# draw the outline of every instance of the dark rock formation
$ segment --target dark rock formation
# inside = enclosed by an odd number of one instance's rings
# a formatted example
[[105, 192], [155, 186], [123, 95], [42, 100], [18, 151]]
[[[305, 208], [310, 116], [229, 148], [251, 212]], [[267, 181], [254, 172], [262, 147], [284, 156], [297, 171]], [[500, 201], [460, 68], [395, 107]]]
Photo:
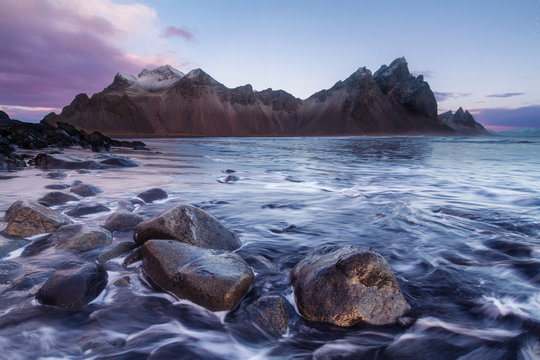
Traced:
[[95, 161], [89, 160], [84, 161], [78, 159], [74, 159], [70, 157], [65, 157], [53, 156], [48, 154], [40, 153], [33, 160], [33, 164], [39, 168], [48, 169], [101, 169], [105, 167], [105, 166]]
[[54, 171], [56, 172], [51, 172], [46, 175], [47, 178], [56, 179], [62, 179], [67, 177], [67, 175], [65, 172], [59, 171]]
[[82, 183], [74, 186], [69, 191], [83, 197], [87, 197], [94, 196], [102, 192], [102, 190], [98, 187], [90, 184], [86, 184]]
[[460, 107], [454, 115], [451, 111], [443, 113], [439, 115], [439, 120], [448, 126], [457, 131], [462, 135], [491, 135], [482, 125], [475, 121], [473, 116], [467, 110], [465, 111]]
[[104, 227], [110, 231], [126, 231], [133, 230], [137, 225], [143, 221], [143, 218], [139, 215], [131, 212], [125, 211], [120, 211], [113, 214], [107, 218], [105, 222]]
[[218, 311], [231, 310], [247, 292], [254, 278], [253, 271], [241, 257], [232, 253], [217, 254], [210, 250], [171, 240], [149, 240], [141, 248], [143, 261], [142, 266], [144, 272], [149, 276], [151, 280], [162, 288], [173, 293], [181, 299], [187, 299], [212, 311]]
[[23, 239], [7, 239], [1, 236], [0, 237], [0, 258], [2, 258], [6, 256], [11, 252], [29, 244], [30, 242], [29, 240]]
[[95, 225], [77, 224], [63, 226], [50, 236], [49, 243], [60, 249], [61, 249], [73, 252], [82, 252], [108, 245], [112, 243], [112, 234], [107, 230], [101, 227]]
[[137, 167], [141, 165], [138, 163], [129, 159], [120, 157], [112, 157], [107, 159], [99, 162], [101, 163], [101, 164], [118, 167]]
[[84, 204], [80, 204], [65, 212], [66, 215], [73, 217], [79, 217], [87, 215], [92, 214], [109, 211], [110, 209], [104, 205], [102, 204], [96, 204], [92, 205]]
[[7, 235], [23, 237], [30, 236], [42, 233], [53, 232], [62, 226], [72, 223], [72, 220], [65, 216], [37, 203], [28, 201], [17, 201], [10, 206], [6, 212], [5, 216], [5, 220], [8, 224], [4, 230]]
[[46, 206], [52, 206], [61, 205], [73, 201], [80, 201], [81, 197], [75, 195], [69, 194], [59, 191], [55, 191], [48, 193], [39, 199], [38, 200], [39, 203]]
[[146, 241], [152, 239], [173, 239], [193, 245], [211, 249], [226, 250], [233, 250], [238, 249], [242, 244], [235, 234], [224, 226], [216, 219], [201, 209], [188, 205], [178, 205], [169, 209], [154, 217], [144, 221], [137, 226], [134, 231], [134, 240], [136, 244], [140, 246]]
[[71, 187], [71, 185], [65, 184], [50, 184], [45, 186], [46, 189], [55, 190], [63, 190]]
[[77, 262], [69, 262], [61, 265], [44, 284], [38, 292], [36, 298], [41, 304], [51, 305], [75, 310], [84, 306], [93, 300], [103, 291], [107, 284], [108, 277], [103, 265], [95, 264], [88, 264]]
[[228, 320], [233, 323], [233, 330], [238, 336], [252, 340], [256, 340], [260, 337], [264, 339], [271, 339], [280, 337], [287, 331], [289, 319], [286, 306], [285, 301], [281, 296], [272, 295], [261, 297], [255, 302], [233, 314], [228, 314]]
[[130, 241], [127, 241], [116, 244], [114, 247], [99, 255], [96, 260], [100, 263], [104, 263], [112, 259], [122, 255], [136, 248], [136, 244]]
[[26, 167], [26, 163], [23, 159], [21, 155], [17, 153], [11, 145], [10, 137], [8, 137], [11, 126], [12, 121], [6, 113], [0, 110], [0, 170], [15, 170], [24, 167]]
[[154, 201], [168, 198], [168, 197], [167, 193], [163, 190], [158, 188], [154, 188], [154, 189], [147, 190], [137, 195], [140, 199], [147, 203], [150, 203]]
[[454, 130], [440, 122], [437, 117], [437, 103], [429, 86], [422, 76], [411, 76], [404, 58], [395, 59], [389, 66], [383, 65], [374, 75], [363, 67], [343, 81], [339, 81], [330, 89], [321, 91], [302, 101], [283, 91], [269, 89], [257, 92], [249, 84], [232, 89], [224, 86], [200, 69], [196, 69], [185, 75], [175, 70], [165, 79], [159, 72], [148, 71], [136, 77], [119, 73], [110, 86], [90, 98], [85, 94], [78, 94], [69, 106], [64, 107], [60, 115], [50, 114], [44, 118], [43, 123], [55, 125], [58, 121], [71, 123], [90, 131], [99, 130], [109, 134], [235, 136], [258, 135], [353, 135], [376, 134], [456, 134]]
[[353, 245], [341, 247], [333, 245], [326, 245], [317, 248], [308, 253], [294, 268], [291, 273], [291, 279], [298, 309], [302, 316], [311, 321], [326, 322], [341, 326], [351, 326], [361, 321], [376, 325], [381, 325], [393, 323], [409, 309], [408, 305], [398, 285], [394, 274], [390, 267], [383, 257], [374, 251]]

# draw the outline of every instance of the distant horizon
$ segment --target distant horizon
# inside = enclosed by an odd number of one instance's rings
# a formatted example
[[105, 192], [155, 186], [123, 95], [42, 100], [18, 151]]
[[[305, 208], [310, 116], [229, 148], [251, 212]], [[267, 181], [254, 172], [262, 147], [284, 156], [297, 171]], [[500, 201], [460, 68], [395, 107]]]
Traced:
[[359, 3], [349, 0], [334, 4], [316, 0], [257, 2], [208, 0], [204, 2], [180, 2], [165, 0], [26, 0], [4, 0], [0, 5], [4, 18], [0, 26], [0, 39], [5, 46], [0, 64], [0, 108], [14, 118], [36, 122], [49, 112], [58, 112], [79, 93], [94, 94], [109, 85], [117, 72], [137, 74], [143, 69], [169, 64], [183, 72], [199, 67], [229, 88], [250, 84], [259, 91], [267, 88], [280, 89], [303, 99], [344, 79], [358, 68], [365, 66], [373, 72], [401, 55], [407, 59], [411, 73], [424, 76], [437, 99], [439, 113], [462, 108], [470, 111], [478, 122], [490, 129], [540, 128], [540, 47], [540, 2], [525, 0], [519, 7], [505, 1], [490, 1], [439, 3], [421, 0], [404, 3], [394, 0], [382, 4], [372, 1]]

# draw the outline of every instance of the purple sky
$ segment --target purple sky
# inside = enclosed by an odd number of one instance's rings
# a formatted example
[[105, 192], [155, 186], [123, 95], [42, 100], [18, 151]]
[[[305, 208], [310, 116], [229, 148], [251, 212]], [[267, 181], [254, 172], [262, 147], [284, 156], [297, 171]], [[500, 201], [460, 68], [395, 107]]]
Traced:
[[117, 72], [137, 74], [143, 69], [169, 64], [184, 72], [200, 67], [230, 88], [249, 83], [257, 90], [268, 88], [283, 89], [298, 97], [304, 98], [345, 78], [359, 67], [366, 66], [373, 71], [397, 57], [406, 56], [412, 73], [423, 74], [437, 97], [440, 111], [455, 110], [460, 106], [471, 111], [480, 122], [494, 129], [521, 127], [540, 127], [540, 8], [539, 1], [526, 0], [518, 7], [505, 0], [471, 2], [459, 0], [446, 3], [418, 0], [405, 3], [395, 0], [385, 2], [345, 0], [337, 3], [315, 0], [276, 0], [271, 2], [234, 0], [175, 1], [166, 0], [1, 0], [0, 42], [3, 46], [0, 61], [0, 108], [16, 118], [38, 122], [49, 111], [58, 111], [82, 91], [91, 95], [109, 85]]

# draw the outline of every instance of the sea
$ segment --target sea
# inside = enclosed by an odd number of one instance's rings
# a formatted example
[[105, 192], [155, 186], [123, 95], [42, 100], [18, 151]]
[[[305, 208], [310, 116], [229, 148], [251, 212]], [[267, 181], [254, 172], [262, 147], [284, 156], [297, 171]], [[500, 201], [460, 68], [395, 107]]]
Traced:
[[[135, 212], [147, 219], [177, 204], [192, 204], [210, 213], [238, 235], [244, 245], [237, 252], [245, 258], [256, 259], [265, 266], [251, 262], [256, 275], [253, 285], [237, 308], [245, 307], [264, 295], [281, 295], [286, 301], [290, 317], [287, 332], [281, 337], [252, 338], [245, 333], [259, 331], [252, 323], [240, 331], [227, 312], [213, 312], [153, 287], [143, 275], [139, 261], [124, 267], [125, 254], [106, 263], [109, 281], [101, 295], [79, 312], [41, 305], [34, 299], [37, 291], [58, 265], [73, 255], [46, 249], [23, 256], [26, 246], [0, 255], [0, 359], [440, 359], [540, 359], [540, 138], [399, 136], [395, 137], [171, 138], [142, 139], [150, 150], [115, 149], [112, 153], [98, 154], [82, 149], [65, 149], [64, 154], [83, 159], [99, 159], [113, 155], [126, 157], [142, 165], [134, 168], [79, 171], [65, 169], [66, 179], [49, 179], [46, 171], [31, 167], [19, 171], [0, 174], [0, 217], [15, 200], [36, 200], [48, 192], [46, 185], [79, 181], [99, 186], [103, 192], [82, 202], [105, 204], [112, 210], [79, 218], [77, 222], [102, 225], [121, 200], [132, 200], [141, 191], [158, 187], [168, 192], [169, 198], [136, 207]], [[291, 269], [313, 248], [328, 243], [353, 244], [375, 249], [390, 265], [412, 310], [393, 325], [377, 326], [361, 323], [349, 328], [307, 321], [298, 314], [289, 278]], [[132, 231], [114, 233], [114, 243], [132, 240]], [[80, 255], [84, 260], [93, 261], [103, 248]], [[53, 208], [61, 213], [75, 206], [75, 202]], [[127, 281], [127, 285], [115, 286], [119, 277]], [[39, 151], [20, 151], [33, 157]], [[31, 244], [37, 237], [30, 237], [25, 243]], [[14, 240], [0, 237], [3, 244]]]

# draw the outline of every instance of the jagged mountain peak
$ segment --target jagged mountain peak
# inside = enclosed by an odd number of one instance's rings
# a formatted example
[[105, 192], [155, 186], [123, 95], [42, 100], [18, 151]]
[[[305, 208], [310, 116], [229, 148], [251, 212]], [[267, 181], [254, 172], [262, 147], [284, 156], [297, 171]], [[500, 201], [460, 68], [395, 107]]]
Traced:
[[155, 78], [160, 81], [170, 79], [175, 79], [182, 78], [185, 74], [171, 66], [167, 64], [156, 68], [152, 70], [144, 69], [139, 73], [138, 78], [149, 77]]

